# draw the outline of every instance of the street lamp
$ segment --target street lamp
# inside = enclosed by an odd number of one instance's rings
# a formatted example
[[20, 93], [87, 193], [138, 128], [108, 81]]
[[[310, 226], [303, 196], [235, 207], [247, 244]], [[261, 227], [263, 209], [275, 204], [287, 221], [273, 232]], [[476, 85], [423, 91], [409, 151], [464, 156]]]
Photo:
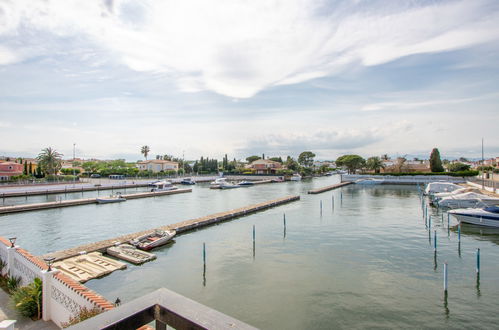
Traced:
[[75, 145], [77, 144], [73, 143], [73, 160], [72, 164], [73, 170], [73, 188], [75, 187], [75, 183], [76, 179], [75, 174], [75, 164], [74, 166], [75, 160]]
[[52, 269], [51, 266], [53, 263], [55, 259], [55, 257], [46, 257], [48, 258], [44, 258], [44, 260], [48, 266], [47, 272], [48, 271], [49, 273]]
[[11, 248], [14, 248], [15, 246], [15, 242], [17, 238], [15, 237], [11, 237], [9, 238], [8, 238], [11, 244]]

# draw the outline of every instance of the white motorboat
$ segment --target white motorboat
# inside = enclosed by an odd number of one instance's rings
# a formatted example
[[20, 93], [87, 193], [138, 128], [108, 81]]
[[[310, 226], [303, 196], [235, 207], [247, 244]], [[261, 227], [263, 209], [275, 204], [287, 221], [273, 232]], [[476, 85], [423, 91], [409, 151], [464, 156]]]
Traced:
[[156, 231], [145, 234], [134, 239], [130, 241], [130, 244], [142, 250], [146, 250], [147, 251], [159, 246], [167, 244], [171, 239], [175, 236], [176, 232], [175, 230], [156, 230]]
[[447, 182], [432, 182], [427, 185], [425, 190], [424, 193], [426, 195], [432, 195], [437, 193], [446, 192], [451, 192], [458, 189], [462, 188], [462, 186]]
[[237, 184], [240, 186], [250, 186], [254, 185], [254, 182], [248, 181], [242, 181]]
[[175, 186], [171, 183], [172, 182], [162, 180], [164, 181], [160, 181], [153, 184], [153, 189], [152, 187], [151, 192], [162, 191], [175, 190], [179, 188]]
[[229, 189], [240, 188], [241, 186], [242, 185], [235, 184], [231, 182], [226, 182], [224, 183], [219, 185], [219, 188], [222, 189]]
[[444, 207], [453, 209], [458, 208], [472, 208], [488, 206], [499, 204], [499, 198], [492, 197], [487, 195], [475, 193], [476, 192], [468, 192], [466, 193], [458, 194], [445, 197], [438, 201], [437, 203], [439, 207]]
[[96, 198], [96, 202], [100, 204], [122, 202], [126, 201], [126, 197], [125, 199], [120, 193], [115, 194], [117, 195], [111, 195], [107, 197], [100, 197]]
[[457, 219], [461, 223], [468, 223], [476, 225], [492, 227], [499, 227], [499, 206], [490, 206], [480, 209], [481, 208], [473, 209], [471, 208], [450, 210], [449, 213]]
[[210, 184], [210, 188], [215, 189], [219, 189], [221, 185], [226, 184], [228, 183], [226, 178], [217, 178], [216, 180], [211, 182]]
[[183, 185], [193, 185], [197, 183], [191, 178], [184, 178], [180, 183]]
[[302, 177], [300, 174], [296, 173], [292, 175], [290, 179], [292, 181], [299, 181], [303, 178]]
[[480, 190], [476, 188], [468, 187], [462, 187], [464, 188], [457, 189], [451, 192], [447, 192], [437, 193], [431, 196], [431, 201], [434, 203], [446, 197], [454, 196], [460, 194], [466, 193], [467, 192], [471, 192], [480, 193]]

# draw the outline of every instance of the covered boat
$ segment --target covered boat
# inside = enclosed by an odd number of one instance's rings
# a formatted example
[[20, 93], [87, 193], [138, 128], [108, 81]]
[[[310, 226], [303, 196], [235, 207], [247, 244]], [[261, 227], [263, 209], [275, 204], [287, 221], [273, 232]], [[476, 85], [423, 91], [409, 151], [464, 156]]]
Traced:
[[299, 181], [303, 178], [302, 177], [300, 174], [296, 173], [292, 175], [290, 179], [292, 181]]
[[145, 234], [134, 239], [130, 241], [130, 244], [142, 250], [146, 250], [147, 251], [159, 246], [167, 244], [171, 239], [175, 236], [176, 232], [175, 230], [156, 230], [156, 231]]
[[426, 195], [432, 195], [437, 193], [446, 192], [451, 192], [458, 189], [462, 188], [462, 186], [447, 182], [432, 182], [427, 185], [425, 190], [424, 193]]
[[455, 209], [456, 208], [472, 208], [488, 206], [499, 204], [499, 198], [493, 197], [486, 195], [473, 192], [468, 192], [466, 193], [458, 194], [445, 197], [438, 201], [437, 203], [439, 207], [443, 207]]
[[193, 185], [197, 183], [191, 178], [184, 178], [180, 183], [184, 185]]
[[210, 188], [213, 189], [219, 189], [221, 185], [226, 184], [228, 183], [226, 178], [218, 178], [216, 179], [210, 183]]
[[148, 261], [155, 259], [157, 255], [137, 249], [135, 246], [128, 244], [118, 244], [118, 245], [107, 248], [106, 253], [117, 258], [130, 262], [134, 264], [141, 264]]
[[483, 208], [474, 208], [460, 209], [450, 210], [449, 213], [457, 219], [461, 223], [466, 223], [483, 226], [494, 227], [499, 227], [499, 206], [491, 206]]
[[468, 187], [462, 187], [464, 188], [457, 189], [451, 192], [447, 192], [437, 193], [431, 196], [431, 201], [434, 203], [446, 197], [454, 196], [460, 194], [466, 193], [467, 192], [471, 192], [480, 193], [480, 190], [476, 188]]

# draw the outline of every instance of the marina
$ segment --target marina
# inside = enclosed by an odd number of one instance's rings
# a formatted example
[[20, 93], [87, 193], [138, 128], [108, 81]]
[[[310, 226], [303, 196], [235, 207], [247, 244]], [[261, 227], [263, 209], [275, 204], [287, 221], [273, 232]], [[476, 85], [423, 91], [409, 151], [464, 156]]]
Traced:
[[[212, 191], [206, 183], [195, 184], [190, 194], [182, 194], [163, 199], [140, 199], [133, 203], [113, 203], [100, 208], [97, 204], [72, 208], [50, 209], [32, 213], [18, 213], [0, 217], [0, 236], [17, 234], [19, 243], [29, 251], [46, 257], [65, 250], [68, 255], [56, 254], [62, 259], [71, 256], [76, 257], [84, 250], [91, 254], [93, 242], [108, 241], [95, 251], [106, 251], [105, 247], [129, 240], [128, 233], [147, 233], [153, 228], [176, 228], [178, 232], [173, 243], [152, 250], [157, 259], [138, 265], [127, 262], [127, 268], [86, 282], [86, 286], [112, 302], [118, 298], [125, 303], [164, 287], [258, 328], [317, 329], [328, 327], [405, 327], [410, 323], [425, 328], [452, 328], [471, 323], [476, 328], [486, 328], [497, 320], [494, 313], [499, 286], [493, 275], [499, 270], [499, 266], [489, 261], [499, 257], [499, 234], [462, 225], [458, 233], [457, 221], [443, 210], [431, 207], [415, 185], [346, 185], [322, 194], [307, 194], [311, 191], [339, 184], [338, 175], [272, 185], [258, 185], [250, 188]], [[256, 209], [264, 207], [270, 196], [300, 196], [300, 201], [263, 209], [259, 212], [249, 213], [235, 221], [200, 226], [196, 221], [228, 220], [239, 216], [234, 212], [244, 210], [250, 204]], [[482, 265], [478, 286], [475, 274], [476, 248], [481, 250]], [[444, 262], [448, 273], [448, 295], [444, 298], [442, 286]], [[438, 252], [434, 251], [438, 237]], [[364, 317], [358, 320], [359, 310]]]

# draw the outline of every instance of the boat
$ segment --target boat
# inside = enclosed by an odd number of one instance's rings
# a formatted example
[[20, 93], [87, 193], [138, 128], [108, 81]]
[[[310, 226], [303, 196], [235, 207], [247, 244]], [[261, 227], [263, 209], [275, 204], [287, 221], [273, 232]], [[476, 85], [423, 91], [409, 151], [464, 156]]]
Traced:
[[160, 181], [153, 184], [153, 189], [152, 187], [151, 192], [164, 191], [175, 190], [179, 188], [175, 186], [170, 182], [168, 181]]
[[54, 267], [60, 270], [67, 275], [76, 280], [83, 283], [91, 279], [101, 277], [119, 269], [126, 269], [126, 264], [110, 258], [105, 257], [99, 252], [92, 252], [87, 254], [83, 253], [78, 256], [70, 258], [54, 263]]
[[216, 180], [211, 182], [210, 184], [210, 188], [213, 189], [219, 189], [222, 184], [227, 184], [227, 179], [225, 178], [217, 178]]
[[468, 187], [462, 187], [464, 188], [457, 189], [451, 192], [447, 192], [437, 193], [431, 196], [430, 198], [432, 203], [435, 203], [443, 198], [452, 196], [468, 192], [471, 192], [480, 193], [480, 190], [476, 188]]
[[451, 192], [458, 189], [462, 188], [462, 186], [447, 182], [431, 182], [430, 184], [429, 182], [424, 191], [425, 196], [426, 195], [432, 195], [437, 193], [446, 192]]
[[128, 244], [117, 244], [117, 245], [107, 248], [106, 253], [117, 258], [130, 262], [134, 264], [141, 264], [156, 258], [156, 255], [154, 254], [137, 249], [135, 246]]
[[147, 251], [159, 246], [167, 244], [171, 239], [175, 236], [176, 232], [175, 230], [158, 230], [145, 234], [134, 239], [129, 242], [132, 245], [142, 250], [146, 250]]
[[242, 181], [237, 184], [240, 186], [250, 186], [254, 185], [254, 182], [248, 181]]
[[438, 201], [437, 203], [439, 207], [444, 207], [453, 209], [458, 208], [474, 208], [478, 207], [491, 206], [499, 204], [499, 198], [493, 197], [486, 195], [473, 192], [468, 192], [466, 193], [458, 194], [445, 197]]
[[224, 184], [222, 184], [218, 187], [221, 189], [229, 189], [240, 188], [241, 186], [237, 184], [232, 183], [228, 183], [228, 182]]
[[180, 184], [187, 185], [193, 185], [197, 183], [193, 180], [191, 179], [193, 178], [184, 178], [180, 183]]
[[300, 181], [302, 178], [303, 177], [299, 174], [296, 173], [292, 175], [290, 179], [292, 181]]
[[126, 197], [125, 199], [120, 193], [115, 194], [117, 195], [111, 195], [107, 197], [100, 197], [96, 198], [96, 202], [100, 204], [122, 202], [126, 201]]
[[481, 226], [494, 227], [499, 227], [499, 206], [489, 206], [482, 208], [471, 208], [450, 210], [448, 213], [455, 217], [460, 223], [467, 223]]
[[281, 176], [279, 176], [279, 177], [271, 179], [271, 182], [276, 183], [280, 182], [284, 182], [285, 181], [283, 177]]

